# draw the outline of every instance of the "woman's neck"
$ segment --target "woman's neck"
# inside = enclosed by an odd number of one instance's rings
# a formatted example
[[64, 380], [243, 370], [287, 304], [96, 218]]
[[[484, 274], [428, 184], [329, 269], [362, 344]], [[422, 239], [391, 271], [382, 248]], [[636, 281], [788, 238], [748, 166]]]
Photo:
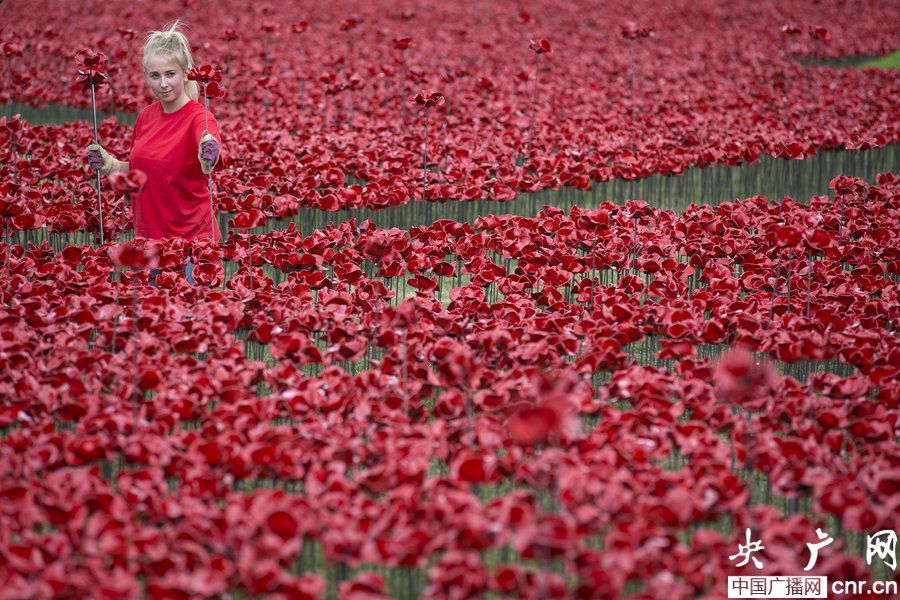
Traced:
[[188, 103], [190, 99], [186, 94], [182, 94], [180, 97], [170, 102], [164, 102], [161, 100], [162, 109], [164, 113], [171, 113], [175, 112], [181, 108]]

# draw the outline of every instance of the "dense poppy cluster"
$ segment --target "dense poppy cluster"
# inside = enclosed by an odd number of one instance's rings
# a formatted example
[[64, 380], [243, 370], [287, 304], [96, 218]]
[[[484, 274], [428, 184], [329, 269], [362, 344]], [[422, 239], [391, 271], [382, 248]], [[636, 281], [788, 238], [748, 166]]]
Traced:
[[[521, 597], [617, 597], [638, 581], [642, 597], [720, 597], [745, 526], [767, 539], [763, 573], [800, 573], [806, 558], [795, 548], [823, 519], [849, 533], [898, 528], [897, 401], [900, 396], [899, 238], [900, 178], [884, 173], [875, 186], [844, 175], [831, 181], [835, 195], [773, 204], [758, 196], [677, 215], [637, 201], [566, 213], [549, 206], [535, 218], [491, 216], [470, 224], [443, 220], [407, 231], [351, 222], [303, 236], [292, 227], [254, 237], [250, 257], [245, 234], [220, 245], [146, 240], [54, 252], [47, 244], [3, 257], [8, 273], [0, 305], [2, 377], [0, 520], [0, 568], [11, 596], [106, 595], [211, 596], [234, 590], [316, 598], [333, 584], [347, 597], [381, 597], [388, 585], [380, 574], [343, 571], [327, 582], [316, 557], [346, 569], [381, 567], [390, 584], [438, 598], [479, 596], [489, 591]], [[863, 558], [847, 556], [840, 540], [813, 571], [847, 580], [868, 577]], [[187, 250], [196, 262], [197, 287], [187, 285], [180, 264]], [[753, 478], [765, 479], [766, 498], [753, 498]], [[788, 519], [771, 504], [770, 496], [787, 498]], [[223, 287], [223, 259], [238, 266]], [[149, 266], [160, 268], [156, 287], [146, 286]]]
[[[202, 85], [228, 149], [213, 176], [214, 202], [231, 235], [222, 242], [131, 239], [130, 195], [141, 191], [147, 176], [137, 170], [103, 180], [103, 223], [83, 151], [94, 135], [88, 122], [35, 126], [14, 115], [0, 120], [0, 598], [71, 597], [481, 598], [723, 598], [728, 575], [822, 575], [841, 580], [871, 580], [861, 543], [873, 531], [900, 531], [900, 337], [900, 178], [892, 167], [872, 179], [856, 178], [823, 159], [812, 171], [820, 196], [725, 195], [723, 169], [703, 169], [696, 198], [716, 196], [716, 206], [681, 201], [677, 211], [638, 199], [543, 205], [540, 190], [590, 190], [597, 182], [677, 178], [695, 166], [778, 164], [753, 174], [791, 180], [791, 165], [829, 149], [846, 151], [874, 172], [871, 148], [891, 158], [900, 136], [898, 72], [843, 67], [823, 61], [896, 49], [900, 4], [813, 0], [774, 5], [737, 1], [587, 3], [569, 12], [552, 3], [326, 3], [306, 13], [293, 3], [194, 0], [135, 3], [73, 14], [66, 2], [47, 0], [39, 16], [20, 2], [1, 7], [13, 27], [0, 31], [1, 101], [88, 106], [94, 92], [102, 109], [134, 112], [150, 101], [140, 66], [141, 35], [171, 15], [187, 18], [198, 65], [189, 76]], [[514, 201], [527, 193], [532, 213], [432, 218], [444, 201]], [[128, 155], [130, 128], [110, 118], [99, 125], [98, 138], [114, 155]], [[765, 542], [757, 567], [737, 567], [732, 559], [748, 529]], [[409, 207], [416, 225], [359, 217], [348, 209]], [[806, 547], [819, 527], [835, 537], [808, 573]], [[327, 227], [296, 226], [298, 213], [328, 210]], [[184, 278], [188, 259], [196, 286]]]
[[[184, 8], [199, 63], [219, 69], [229, 96], [214, 101], [229, 159], [216, 170], [219, 210], [233, 212], [252, 206], [271, 216], [290, 216], [302, 207], [336, 210], [363, 206], [382, 209], [416, 200], [510, 200], [523, 192], [564, 187], [586, 190], [595, 182], [646, 177], [652, 174], [679, 175], [693, 166], [754, 163], [763, 155], [800, 158], [827, 148], [861, 149], [897, 143], [900, 133], [894, 100], [900, 93], [900, 80], [895, 71], [802, 64], [798, 61], [861, 54], [879, 54], [900, 46], [897, 30], [884, 24], [900, 20], [900, 10], [895, 2], [873, 2], [867, 11], [837, 0], [765, 8], [752, 1], [682, 5], [650, 3], [637, 15], [632, 1], [579, 8], [578, 18], [549, 6], [522, 11], [511, 3], [495, 3], [489, 10], [452, 3], [440, 7], [424, 4], [403, 11], [374, 2], [347, 8], [336, 2], [307, 15], [295, 7], [217, 3], [202, 1]], [[142, 75], [139, 32], [160, 27], [158, 2], [149, 10], [140, 1], [109, 14], [95, 11], [75, 18], [51, 2], [45, 13], [65, 17], [54, 23], [35, 19], [25, 4], [5, 7], [17, 29], [3, 33], [12, 85], [3, 88], [3, 100], [91, 106], [71, 58], [105, 55], [107, 84], [97, 92], [101, 108], [136, 111], [152, 100]], [[26, 183], [44, 180], [43, 200], [34, 208], [55, 227], [97, 229], [97, 208], [88, 189], [82, 151], [89, 132], [82, 123], [23, 130], [18, 176]], [[408, 102], [419, 89], [440, 90], [445, 103], [433, 106], [426, 152], [427, 188], [422, 183], [425, 107]], [[101, 129], [101, 140], [114, 155], [128, 155], [129, 129], [110, 120]], [[123, 212], [112, 205], [105, 215], [109, 231], [128, 228]], [[3, 159], [0, 173], [6, 180], [15, 161]], [[58, 197], [64, 198], [69, 209], [54, 211]]]

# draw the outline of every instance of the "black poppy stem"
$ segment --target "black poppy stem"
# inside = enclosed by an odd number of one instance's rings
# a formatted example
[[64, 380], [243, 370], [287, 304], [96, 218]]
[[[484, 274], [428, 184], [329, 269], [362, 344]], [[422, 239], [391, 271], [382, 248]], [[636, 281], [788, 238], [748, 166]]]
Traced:
[[779, 295], [780, 285], [781, 270], [783, 255], [782, 249], [778, 248], [778, 264], [774, 275], [773, 288], [773, 293], [771, 298], [769, 315], [766, 330], [770, 329], [772, 321], [774, 317], [774, 309], [776, 301]]
[[249, 229], [245, 229], [245, 234], [247, 238], [248, 256], [248, 264], [249, 280], [250, 284], [249, 288], [252, 295], [253, 292], [253, 265], [252, 248], [252, 244], [251, 237]]
[[531, 162], [532, 158], [534, 143], [534, 131], [535, 127], [538, 87], [539, 67], [540, 55], [535, 52], [535, 69], [531, 108], [531, 117], [529, 131], [528, 151], [527, 155], [529, 163]]
[[793, 257], [793, 253], [792, 249], [789, 253], [787, 262], [786, 267], [786, 280], [787, 292], [786, 296], [787, 300], [787, 312], [790, 313], [791, 311], [791, 269]]
[[637, 239], [638, 217], [636, 213], [633, 218], [632, 248], [632, 267], [634, 271], [635, 276], [638, 276], [637, 257]]
[[138, 364], [139, 356], [138, 333], [137, 277], [137, 273], [132, 269], [132, 339], [134, 343], [133, 374], [133, 389], [132, 391], [134, 403], [134, 425], [136, 430], [140, 404], [139, 383], [139, 368]]
[[[104, 235], [103, 216], [102, 205], [101, 182], [101, 176], [99, 170], [96, 173], [96, 185], [98, 204], [100, 239], [101, 247], [104, 243]], [[95, 86], [92, 74], [90, 80], [91, 99], [93, 122], [93, 140], [94, 144], [98, 144], [98, 131], [96, 105]]]
[[422, 201], [427, 202], [427, 161], [428, 139], [428, 110], [426, 106], [425, 111], [425, 132], [423, 156], [423, 190]]
[[119, 316], [120, 295], [121, 289], [121, 275], [119, 274], [119, 270], [117, 266], [113, 266], [113, 270], [118, 276], [115, 281], [116, 287], [116, 294], [114, 304], [114, 311], [112, 321], [112, 332], [110, 346], [110, 351], [115, 352], [117, 336], [117, 323]]
[[[15, 89], [13, 84], [14, 80], [13, 75], [12, 60], [12, 56], [8, 54], [7, 58], [8, 70], [8, 88], [10, 91], [10, 96], [9, 101], [11, 106], [14, 102], [13, 94]], [[10, 115], [12, 115], [12, 105], [10, 108]]]
[[10, 137], [11, 153], [11, 160], [10, 169], [15, 183], [18, 185], [19, 180], [17, 164], [18, 160], [17, 153], [16, 132], [11, 130], [9, 133]]
[[783, 191], [781, 195], [781, 200], [779, 206], [779, 219], [781, 219], [783, 215], [784, 207], [784, 201], [785, 197], [788, 192], [788, 160], [786, 157], [784, 160], [782, 172], [782, 187]]
[[6, 216], [4, 219], [4, 231], [5, 253], [5, 276], [7, 283], [10, 278], [11, 243], [11, 240], [9, 223], [10, 217]]
[[806, 69], [806, 95], [807, 101], [811, 96], [811, 89], [812, 69], [816, 67], [817, 61], [817, 49], [815, 39], [813, 42], [813, 59], [812, 63], [809, 68]]
[[403, 331], [403, 355], [402, 370], [403, 408], [404, 412], [408, 417], [409, 405], [408, 369], [408, 329], [406, 326]]
[[811, 290], [813, 270], [814, 260], [811, 252], [808, 258], [807, 288], [806, 316], [806, 318], [810, 317], [811, 311]]
[[400, 86], [401, 112], [404, 132], [404, 136], [406, 134], [407, 118], [406, 101], [405, 103], [406, 93], [406, 73], [405, 56], [401, 51], [401, 67]]
[[[427, 167], [428, 145], [428, 108], [444, 104], [444, 96], [438, 92], [431, 90], [423, 90], [415, 96], [413, 100], [415, 104], [422, 107], [425, 112], [425, 131], [423, 151], [423, 186], [422, 201], [427, 203]], [[430, 206], [426, 205], [427, 216], [430, 223], [431, 213]]]
[[372, 345], [375, 347], [373, 352], [377, 352], [378, 335], [379, 321], [378, 298], [377, 290], [375, 290], [373, 285], [373, 295], [372, 299], [373, 307], [373, 324]]
[[353, 45], [352, 36], [348, 36], [347, 40], [348, 42], [348, 71], [347, 75], [350, 99], [347, 111], [347, 124], [349, 128], [353, 129], [355, 100], [355, 87], [351, 84], [353, 73]]
[[595, 286], [595, 273], [596, 255], [597, 235], [596, 226], [592, 228], [593, 230], [593, 239], [591, 249], [591, 266], [590, 275], [591, 291], [590, 298], [591, 310], [594, 310]]
[[841, 203], [840, 204], [840, 213], [839, 228], [838, 241], [840, 242], [843, 236], [844, 214], [844, 193], [841, 191], [840, 196]]
[[540, 60], [540, 55], [551, 52], [550, 42], [545, 39], [530, 40], [529, 48], [535, 55], [534, 83], [533, 88], [531, 106], [531, 116], [529, 128], [527, 154], [526, 158], [530, 162], [532, 159], [534, 143], [537, 102], [539, 80]]
[[[266, 29], [265, 34], [263, 57], [263, 77], [267, 77], [270, 70], [268, 56], [268, 50], [270, 42], [270, 32]], [[270, 98], [269, 87], [267, 84], [263, 91], [263, 106], [267, 111], [270, 107]]]
[[635, 128], [636, 93], [636, 64], [634, 54], [634, 41], [630, 40], [628, 43], [629, 51], [630, 72], [631, 86], [631, 99], [630, 103], [631, 123], [632, 128]]

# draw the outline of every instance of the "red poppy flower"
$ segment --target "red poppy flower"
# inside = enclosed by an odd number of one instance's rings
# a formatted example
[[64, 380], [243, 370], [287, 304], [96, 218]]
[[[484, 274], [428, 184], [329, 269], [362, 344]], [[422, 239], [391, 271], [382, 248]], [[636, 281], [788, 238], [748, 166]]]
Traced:
[[78, 69], [78, 76], [73, 80], [72, 85], [75, 89], [81, 89], [82, 92], [88, 92], [93, 88], [95, 90], [106, 83], [107, 79], [106, 69], [107, 67], [107, 60], [105, 55], [101, 52], [96, 52], [86, 49], [77, 52], [75, 61]]
[[235, 229], [247, 230], [256, 228], [264, 224], [266, 220], [265, 214], [260, 210], [256, 209], [252, 209], [248, 211], [244, 211], [239, 213], [229, 220], [228, 226]]
[[831, 180], [828, 185], [829, 189], [834, 190], [839, 194], [849, 194], [860, 193], [867, 188], [865, 181], [855, 177], [844, 175], [838, 175]]
[[111, 261], [117, 266], [121, 267], [140, 268], [149, 268], [156, 267], [158, 263], [158, 249], [154, 246], [149, 244], [145, 245], [139, 245], [134, 242], [125, 242], [110, 248], [109, 253]]
[[299, 524], [295, 517], [288, 512], [283, 510], [276, 510], [268, 515], [265, 522], [268, 529], [283, 539], [288, 540], [296, 538], [299, 530]]
[[822, 229], [812, 229], [805, 232], [804, 231], [803, 238], [807, 246], [811, 249], [821, 251], [830, 247], [833, 242], [831, 235], [826, 231]]
[[16, 42], [12, 41], [8, 41], [3, 43], [0, 47], [4, 56], [9, 57], [23, 57], [22, 45]]
[[824, 41], [822, 42], [830, 40], [830, 35], [828, 29], [822, 26], [814, 26], [810, 25], [808, 29], [808, 33], [810, 37], [815, 40]]
[[620, 34], [623, 38], [632, 40], [636, 39], [652, 37], [654, 33], [654, 29], [647, 27], [641, 27], [633, 22], [628, 22], [620, 27]]
[[802, 159], [815, 154], [815, 149], [800, 142], [776, 142], [773, 147], [773, 153], [776, 158], [782, 158], [795, 160]]
[[530, 50], [537, 54], [551, 53], [551, 47], [549, 41], [546, 39], [542, 38], [537, 40], [530, 40], [529, 46]]
[[300, 21], [298, 22], [294, 22], [291, 27], [291, 31], [294, 33], [299, 34], [306, 32], [308, 28], [308, 21]]
[[20, 118], [20, 114], [16, 114], [9, 118], [3, 116], [0, 120], [0, 130], [5, 131], [9, 133], [14, 133], [20, 130], [22, 126], [22, 121]]
[[204, 85], [205, 96], [210, 99], [220, 98], [221, 99], [227, 97], [227, 93], [226, 89], [222, 83], [217, 81], [210, 81]]
[[212, 262], [208, 260], [201, 260], [197, 262], [193, 272], [193, 276], [200, 285], [215, 287], [221, 285], [224, 277], [224, 270], [221, 262]]
[[774, 233], [774, 241], [778, 247], [787, 248], [791, 248], [797, 246], [801, 239], [802, 234], [800, 230], [794, 227], [788, 226], [783, 226], [776, 229]]
[[0, 197], [0, 217], [9, 218], [15, 217], [23, 214], [26, 208], [18, 201], [14, 198], [10, 197]]
[[190, 69], [187, 74], [187, 78], [192, 81], [196, 81], [204, 85], [210, 82], [221, 82], [221, 71], [219, 68], [208, 65], [202, 65], [200, 66], [196, 66]]
[[768, 363], [764, 361], [757, 363], [751, 353], [745, 350], [740, 349], [731, 351], [723, 355], [716, 366], [713, 377], [717, 394], [720, 399], [738, 405], [767, 396], [776, 383], [777, 377], [773, 367]]
[[406, 37], [400, 38], [393, 38], [393, 45], [396, 50], [403, 51], [409, 48], [411, 44], [411, 38]]
[[138, 169], [132, 169], [127, 174], [119, 173], [112, 174], [109, 178], [113, 188], [117, 194], [133, 194], [140, 193], [147, 181], [147, 175], [142, 171]]
[[367, 236], [363, 242], [361, 251], [368, 259], [374, 262], [381, 260], [391, 254], [393, 250], [393, 239], [387, 234], [382, 229]]
[[353, 580], [339, 584], [339, 597], [343, 600], [386, 600], [390, 597], [384, 593], [384, 581], [382, 577], [376, 573], [370, 572], [360, 572]]
[[438, 285], [436, 279], [426, 277], [418, 274], [417, 276], [407, 281], [409, 285], [423, 292], [430, 292], [436, 290]]
[[781, 27], [781, 31], [786, 35], [796, 35], [801, 33], [801, 29], [796, 24], [790, 23], [786, 23]]
[[39, 229], [46, 224], [46, 219], [44, 216], [35, 214], [24, 214], [12, 217], [12, 225], [14, 229], [22, 231]]
[[107, 69], [107, 58], [102, 52], [98, 52], [88, 49], [82, 49], [76, 53], [75, 61], [80, 73], [94, 73], [105, 72]]
[[432, 90], [422, 90], [414, 96], [412, 102], [419, 106], [423, 106], [426, 108], [443, 105], [445, 101], [444, 96], [439, 92]]
[[696, 351], [694, 346], [691, 342], [684, 340], [666, 340], [664, 339], [660, 341], [660, 351], [658, 351], [656, 357], [660, 360], [677, 360], [688, 357], [696, 357]]
[[454, 463], [454, 472], [459, 479], [470, 483], [484, 483], [495, 480], [497, 476], [496, 470], [497, 462], [497, 457], [492, 454], [477, 454], [469, 452], [461, 453]]
[[511, 440], [522, 445], [531, 445], [545, 443], [551, 434], [559, 425], [560, 415], [550, 407], [540, 407], [527, 409], [517, 412], [509, 419], [508, 426]]
[[606, 209], [584, 210], [576, 210], [576, 207], [572, 209], [572, 218], [574, 218], [578, 227], [592, 232], [601, 228], [605, 228], [609, 225], [610, 219], [609, 213]]

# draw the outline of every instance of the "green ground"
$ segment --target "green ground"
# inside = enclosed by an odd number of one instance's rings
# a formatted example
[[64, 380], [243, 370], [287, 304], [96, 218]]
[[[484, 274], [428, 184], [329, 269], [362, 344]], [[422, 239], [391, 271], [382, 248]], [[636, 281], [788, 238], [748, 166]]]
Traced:
[[900, 69], [900, 49], [888, 55], [871, 59], [859, 66], [862, 67], [870, 67], [886, 69]]

